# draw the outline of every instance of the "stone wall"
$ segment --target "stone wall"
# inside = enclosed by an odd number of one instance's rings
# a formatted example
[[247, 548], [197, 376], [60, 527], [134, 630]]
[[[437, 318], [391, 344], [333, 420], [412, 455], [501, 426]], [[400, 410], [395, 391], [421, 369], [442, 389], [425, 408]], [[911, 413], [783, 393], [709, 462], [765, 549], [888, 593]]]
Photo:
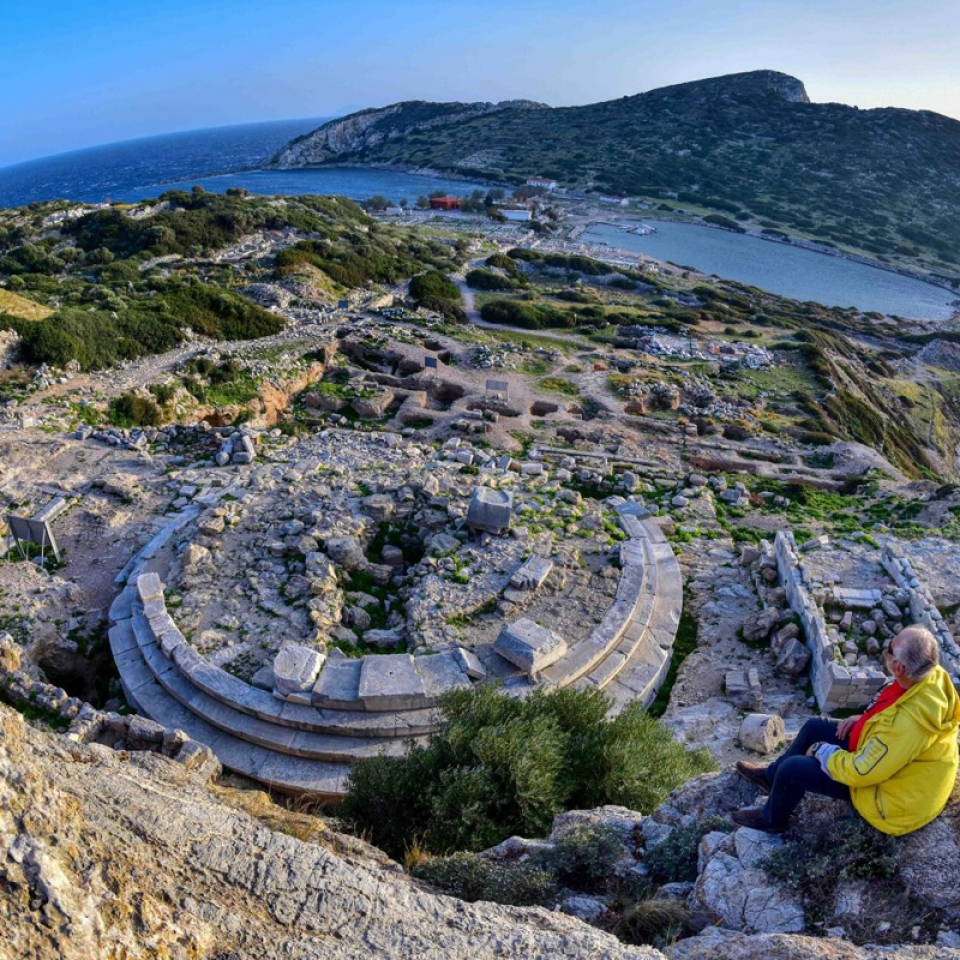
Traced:
[[882, 553], [881, 562], [898, 587], [907, 592], [911, 623], [924, 625], [934, 634], [940, 646], [941, 654], [941, 664], [951, 676], [955, 684], [960, 685], [960, 648], [937, 607], [928, 589], [920, 581], [909, 560], [899, 555], [889, 546], [885, 546]]
[[822, 711], [860, 707], [866, 705], [876, 692], [887, 682], [888, 678], [880, 669], [869, 666], [847, 666], [837, 660], [836, 647], [830, 638], [823, 614], [809, 587], [804, 566], [800, 561], [795, 540], [791, 532], [778, 531], [773, 545], [779, 576], [791, 609], [799, 617], [811, 655], [810, 671], [814, 694]]

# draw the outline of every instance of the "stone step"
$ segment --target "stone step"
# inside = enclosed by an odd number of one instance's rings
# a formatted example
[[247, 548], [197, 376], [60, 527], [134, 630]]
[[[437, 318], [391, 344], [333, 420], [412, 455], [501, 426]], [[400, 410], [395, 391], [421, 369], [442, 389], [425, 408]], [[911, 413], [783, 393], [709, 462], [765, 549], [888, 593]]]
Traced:
[[404, 754], [410, 741], [393, 737], [351, 737], [335, 734], [319, 733], [276, 724], [243, 713], [209, 696], [189, 682], [164, 655], [155, 642], [139, 648], [144, 660], [164, 690], [181, 704], [207, 723], [240, 739], [289, 755], [338, 762], [349, 763], [381, 754], [400, 756]]
[[121, 676], [121, 682], [129, 700], [140, 712], [166, 727], [183, 730], [193, 739], [210, 747], [224, 767], [282, 792], [304, 793], [337, 801], [345, 795], [349, 764], [286, 755], [240, 739], [211, 725], [178, 702], [161, 686], [148, 667], [135, 640], [131, 646], [132, 629], [128, 621], [121, 621], [110, 630], [110, 640]]
[[[330, 707], [313, 707], [279, 700], [269, 692], [256, 688], [212, 665], [187, 645], [176, 648], [171, 662], [184, 676], [189, 683], [210, 697], [240, 712], [273, 724], [318, 733], [360, 737], [388, 737], [401, 738], [425, 736], [439, 729], [439, 713], [433, 708], [381, 714], [368, 713], [361, 709], [336, 709], [331, 701]], [[154, 632], [140, 610], [135, 610], [130, 622], [141, 646], [155, 641]], [[344, 661], [348, 670], [354, 664], [359, 671], [360, 660]]]
[[[639, 640], [643, 632], [636, 629], [635, 622], [638, 616], [642, 618], [646, 600], [652, 602], [658, 588], [658, 569], [653, 557], [653, 546], [645, 539], [637, 539], [624, 546], [630, 550], [621, 552], [629, 561], [624, 567], [616, 598], [601, 623], [583, 640], [571, 647], [565, 656], [542, 672], [541, 676], [547, 682], [561, 687], [575, 683], [594, 671], [618, 650], [625, 637], [629, 634], [628, 647]], [[611, 670], [620, 659], [615, 655]]]
[[578, 687], [597, 686], [606, 690], [614, 703], [614, 712], [619, 712], [630, 702], [639, 699], [646, 707], [654, 699], [668, 669], [682, 606], [682, 575], [671, 546], [656, 523], [648, 519], [634, 521], [641, 526], [638, 531], [644, 541], [631, 541], [629, 549], [636, 549], [636, 543], [644, 542], [652, 563], [653, 596], [647, 595], [641, 600], [635, 618], [615, 649], [587, 675], [577, 682]]
[[612, 701], [611, 715], [617, 715], [631, 702], [638, 700], [646, 707], [654, 700], [668, 672], [682, 605], [682, 578], [675, 557], [671, 564], [663, 559], [660, 564], [661, 576], [655, 606], [642, 640], [622, 669], [603, 687]]

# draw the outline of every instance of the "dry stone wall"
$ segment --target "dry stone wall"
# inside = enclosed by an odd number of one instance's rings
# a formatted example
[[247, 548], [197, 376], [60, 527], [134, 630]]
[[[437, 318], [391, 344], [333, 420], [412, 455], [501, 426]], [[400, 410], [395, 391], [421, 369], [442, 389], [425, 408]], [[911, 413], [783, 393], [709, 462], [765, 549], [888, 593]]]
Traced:
[[835, 647], [828, 634], [828, 629], [821, 609], [811, 591], [793, 534], [788, 531], [778, 531], [773, 546], [779, 576], [791, 609], [799, 618], [811, 654], [810, 673], [814, 694], [822, 711], [864, 706], [887, 681], [888, 677], [878, 668], [871, 666], [849, 666], [836, 660]]

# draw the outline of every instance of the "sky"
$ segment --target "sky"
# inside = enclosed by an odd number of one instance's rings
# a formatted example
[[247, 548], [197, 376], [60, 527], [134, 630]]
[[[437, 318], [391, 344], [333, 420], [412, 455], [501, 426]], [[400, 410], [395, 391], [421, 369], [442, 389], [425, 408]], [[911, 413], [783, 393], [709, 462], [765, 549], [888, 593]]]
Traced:
[[407, 99], [450, 100], [534, 99], [558, 106], [607, 100], [689, 80], [757, 69], [775, 69], [802, 79], [812, 100], [933, 110], [960, 119], [960, 0], [605, 0], [454, 0], [270, 0], [163, 0], [52, 0], [39, 4], [0, 0], [0, 166], [82, 147], [174, 131], [265, 120], [336, 115]]

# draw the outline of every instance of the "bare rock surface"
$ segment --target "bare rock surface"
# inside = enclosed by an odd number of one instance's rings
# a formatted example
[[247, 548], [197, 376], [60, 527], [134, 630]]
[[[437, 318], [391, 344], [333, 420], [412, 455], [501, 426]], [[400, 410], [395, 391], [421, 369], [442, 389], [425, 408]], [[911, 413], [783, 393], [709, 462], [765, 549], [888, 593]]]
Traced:
[[0, 899], [1, 957], [82, 959], [109, 956], [308, 958], [512, 958], [584, 957], [593, 960], [661, 960], [663, 955], [652, 948], [627, 946], [567, 915], [540, 910], [469, 904], [432, 893], [355, 841], [342, 853], [267, 828], [256, 819], [219, 801], [206, 783], [180, 765], [152, 753], [126, 754], [95, 745], [83, 746], [29, 729], [18, 715], [0, 705], [0, 871], [5, 895]]

